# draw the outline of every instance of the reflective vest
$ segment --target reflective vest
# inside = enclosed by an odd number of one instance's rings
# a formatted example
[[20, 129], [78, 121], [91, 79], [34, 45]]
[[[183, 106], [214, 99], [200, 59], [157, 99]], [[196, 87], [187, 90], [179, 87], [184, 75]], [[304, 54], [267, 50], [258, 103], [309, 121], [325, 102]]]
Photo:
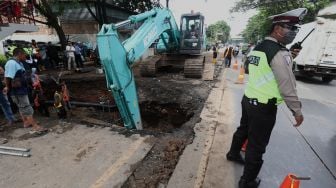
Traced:
[[13, 53], [14, 49], [18, 48], [17, 47], [13, 45], [10, 45], [8, 48], [8, 55], [9, 53], [10, 57], [13, 57]]
[[56, 91], [54, 95], [54, 106], [55, 108], [59, 108], [63, 106], [62, 103], [63, 102], [62, 99], [63, 98], [62, 94]]
[[27, 55], [31, 56], [33, 52], [33, 49], [31, 47], [27, 48], [28, 47], [24, 48], [23, 49]]
[[270, 99], [276, 98], [276, 103], [277, 105], [283, 102], [283, 99], [280, 93], [278, 86], [271, 68], [269, 63], [275, 55], [282, 47], [278, 44], [270, 40], [266, 40], [267, 42], [258, 46], [249, 54], [248, 58], [249, 80], [245, 90], [245, 95], [249, 98], [256, 98], [260, 103], [267, 104]]

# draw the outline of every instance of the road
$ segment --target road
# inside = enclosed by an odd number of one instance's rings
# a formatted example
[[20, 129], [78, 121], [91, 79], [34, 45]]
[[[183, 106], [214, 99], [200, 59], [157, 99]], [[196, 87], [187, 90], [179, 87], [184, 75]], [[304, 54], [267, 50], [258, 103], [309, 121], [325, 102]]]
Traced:
[[[305, 120], [302, 126], [296, 130], [292, 125], [293, 120], [288, 109], [283, 105], [279, 106], [278, 110], [277, 121], [266, 153], [264, 156], [264, 164], [260, 174], [262, 181], [261, 188], [265, 187], [274, 187], [279, 186], [285, 175], [289, 173], [293, 173], [299, 176], [307, 176], [313, 178], [308, 181], [301, 181], [302, 187], [309, 188], [320, 187], [329, 188], [336, 186], [336, 182], [335, 178], [336, 172], [336, 150], [334, 142], [336, 139], [336, 95], [336, 80], [327, 85], [322, 84], [318, 79], [307, 79], [301, 78], [297, 83], [298, 93], [302, 102]], [[243, 93], [243, 85], [235, 85], [234, 83], [237, 73], [237, 71], [227, 70], [228, 89], [232, 91], [235, 104], [235, 110], [234, 125], [238, 126], [240, 115], [240, 107], [236, 104], [240, 104], [240, 100]]]
[[[260, 188], [279, 187], [287, 174], [292, 173], [300, 177], [310, 177], [312, 180], [301, 181], [301, 187], [308, 188], [314, 188], [319, 187], [328, 188], [332, 188], [336, 187], [336, 150], [334, 140], [336, 143], [336, 82], [335, 80], [329, 84], [323, 84], [317, 79], [313, 79], [299, 78], [297, 82], [297, 90], [303, 106], [303, 112], [305, 119], [304, 123], [297, 129], [292, 126], [294, 121], [293, 117], [287, 107], [283, 104], [278, 107], [277, 121], [264, 157], [264, 164], [259, 175], [262, 180]], [[218, 83], [214, 88], [207, 101], [204, 105], [210, 109], [212, 120], [207, 117], [211, 117], [205, 113], [200, 124], [195, 126], [195, 138], [192, 144], [186, 148], [168, 184], [168, 187], [175, 187], [232, 188], [237, 187], [237, 185], [243, 170], [242, 166], [226, 160], [225, 156], [230, 146], [233, 133], [239, 125], [241, 113], [240, 103], [248, 77], [246, 74], [244, 84], [236, 84], [240, 70], [225, 69], [219, 79]], [[210, 108], [214, 105], [218, 105], [218, 107]], [[218, 92], [219, 88], [224, 93]]]

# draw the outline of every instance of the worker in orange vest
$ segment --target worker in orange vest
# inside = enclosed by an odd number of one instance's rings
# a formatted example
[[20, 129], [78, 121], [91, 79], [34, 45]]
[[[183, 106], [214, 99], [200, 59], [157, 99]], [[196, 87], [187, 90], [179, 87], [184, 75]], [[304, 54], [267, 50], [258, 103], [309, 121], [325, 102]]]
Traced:
[[64, 103], [62, 91], [62, 87], [61, 85], [57, 85], [56, 92], [55, 90], [54, 97], [54, 106], [57, 112], [58, 116], [61, 121], [66, 119], [67, 114], [64, 105], [65, 107]]
[[66, 110], [70, 110], [71, 109], [70, 98], [68, 89], [64, 80], [61, 82], [62, 90], [63, 100], [65, 104], [65, 107], [68, 109]]
[[32, 94], [34, 101], [34, 105], [35, 107], [39, 112], [47, 117], [49, 117], [50, 116], [48, 108], [46, 104], [45, 103], [46, 99], [44, 95], [42, 87], [39, 76], [38, 75], [36, 72], [36, 68], [32, 68], [32, 72], [31, 77], [33, 89]]

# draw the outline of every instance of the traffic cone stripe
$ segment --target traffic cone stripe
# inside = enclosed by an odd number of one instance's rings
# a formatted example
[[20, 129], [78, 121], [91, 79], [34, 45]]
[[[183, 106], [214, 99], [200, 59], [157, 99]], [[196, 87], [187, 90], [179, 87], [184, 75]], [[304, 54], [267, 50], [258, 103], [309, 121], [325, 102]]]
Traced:
[[244, 77], [245, 71], [243, 66], [241, 66], [240, 73], [236, 82], [234, 83], [239, 84], [244, 84]]
[[238, 61], [236, 59], [234, 65], [233, 63], [233, 68], [234, 70], [238, 70]]

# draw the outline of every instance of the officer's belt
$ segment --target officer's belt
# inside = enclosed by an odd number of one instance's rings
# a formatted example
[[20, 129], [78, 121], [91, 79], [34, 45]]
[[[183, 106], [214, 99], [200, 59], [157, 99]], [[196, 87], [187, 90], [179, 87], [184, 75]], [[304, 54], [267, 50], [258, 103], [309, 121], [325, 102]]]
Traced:
[[266, 103], [259, 102], [257, 98], [248, 98], [245, 94], [243, 97], [251, 104], [256, 106], [259, 105], [275, 106], [276, 106], [277, 102], [277, 99], [276, 98], [268, 99], [268, 103], [264, 104]]

